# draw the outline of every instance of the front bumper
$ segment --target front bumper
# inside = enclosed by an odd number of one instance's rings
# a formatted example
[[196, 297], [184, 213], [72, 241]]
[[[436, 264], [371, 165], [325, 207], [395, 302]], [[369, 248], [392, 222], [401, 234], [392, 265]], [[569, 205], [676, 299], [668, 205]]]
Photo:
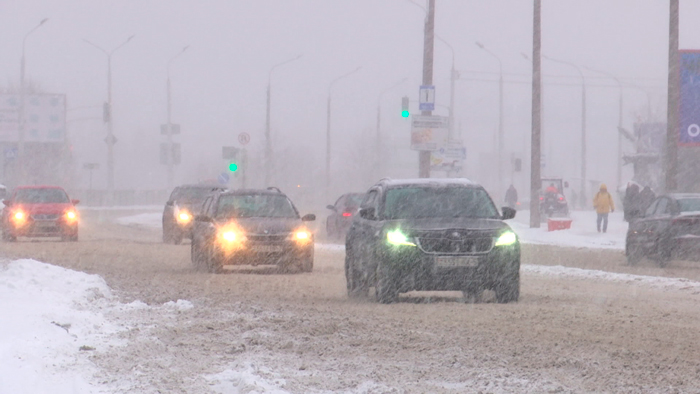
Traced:
[[46, 220], [38, 220], [31, 218], [21, 225], [11, 222], [5, 225], [9, 235], [16, 237], [46, 237], [69, 236], [77, 235], [78, 231], [78, 223], [77, 221], [70, 223], [62, 219]]
[[418, 247], [404, 245], [396, 246], [384, 246], [381, 251], [381, 261], [386, 263], [392, 275], [405, 291], [415, 290], [420, 291], [457, 291], [475, 289], [493, 288], [503, 281], [518, 275], [520, 267], [520, 245], [516, 243], [512, 245], [493, 247], [489, 252], [476, 254], [450, 254], [426, 253]]
[[215, 245], [215, 252], [216, 258], [220, 260], [224, 265], [274, 265], [283, 266], [296, 263], [301, 260], [313, 258], [314, 244], [313, 240], [307, 242], [303, 244], [290, 240], [269, 242], [270, 241], [252, 241], [248, 240], [238, 247], [232, 248], [228, 248], [224, 245]]

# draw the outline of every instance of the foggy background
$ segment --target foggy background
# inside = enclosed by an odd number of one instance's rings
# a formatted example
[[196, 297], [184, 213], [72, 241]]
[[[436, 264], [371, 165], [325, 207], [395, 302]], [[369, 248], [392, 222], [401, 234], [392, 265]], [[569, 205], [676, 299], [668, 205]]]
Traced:
[[[424, 10], [409, 0], [267, 0], [245, 1], [128, 0], [110, 1], [84, 0], [0, 0], [0, 88], [18, 87], [23, 36], [44, 18], [50, 19], [26, 40], [26, 79], [46, 92], [67, 94], [68, 136], [74, 159], [72, 189], [88, 189], [88, 173], [81, 166], [88, 161], [101, 163], [93, 175], [93, 188], [106, 189], [106, 127], [102, 121], [102, 105], [107, 95], [107, 57], [84, 39], [109, 50], [136, 36], [112, 56], [112, 70], [116, 189], [166, 190], [166, 166], [159, 164], [159, 144], [166, 141], [159, 128], [166, 120], [166, 63], [186, 46], [190, 48], [171, 65], [172, 121], [181, 125], [182, 163], [176, 167], [175, 184], [212, 180], [227, 167], [221, 156], [221, 146], [238, 146], [238, 133], [250, 133], [248, 186], [262, 187], [266, 92], [270, 67], [301, 54], [301, 58], [275, 70], [272, 76], [272, 131], [276, 170], [272, 182], [291, 194], [332, 198], [346, 191], [362, 191], [382, 176], [418, 177], [418, 153], [409, 149], [411, 120], [400, 117], [401, 96], [410, 96], [412, 113], [418, 113], [416, 100], [422, 71]], [[531, 64], [521, 53], [532, 54], [532, 2], [519, 0], [437, 0], [435, 32], [454, 49], [455, 67], [460, 73], [455, 95], [455, 127], [467, 146], [467, 161], [461, 175], [484, 184], [495, 195], [512, 181], [523, 196], [529, 183]], [[668, 43], [668, 0], [544, 0], [542, 8], [542, 51], [544, 55], [616, 75], [624, 85], [624, 128], [631, 129], [635, 120], [665, 120]], [[577, 188], [580, 169], [581, 79], [575, 68], [543, 59], [543, 118], [545, 165], [543, 176], [562, 176]], [[588, 178], [615, 186], [619, 87], [613, 79], [584, 69], [587, 86]], [[452, 51], [436, 38], [434, 68], [437, 115], [447, 115]], [[475, 44], [477, 40], [501, 59], [504, 76], [505, 179], [497, 185], [495, 157], [498, 122], [498, 61]], [[324, 196], [326, 109], [330, 81], [360, 66], [361, 70], [335, 84], [332, 91], [332, 182], [330, 196]], [[681, 1], [680, 49], [700, 48], [700, 27], [691, 22], [700, 14], [700, 2]], [[381, 164], [377, 166], [376, 129], [378, 105], [382, 112]], [[523, 158], [523, 171], [511, 174], [510, 157]], [[378, 98], [381, 92], [404, 78], [405, 82]], [[632, 176], [631, 169], [624, 166], [623, 183]], [[623, 151], [632, 152], [632, 146], [624, 141]], [[432, 177], [445, 177], [445, 173], [434, 172]]]

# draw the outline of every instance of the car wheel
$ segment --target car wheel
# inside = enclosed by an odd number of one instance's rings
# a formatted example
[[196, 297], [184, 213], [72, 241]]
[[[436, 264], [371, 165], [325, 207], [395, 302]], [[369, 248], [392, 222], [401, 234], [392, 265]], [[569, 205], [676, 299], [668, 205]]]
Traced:
[[2, 233], [2, 237], [3, 241], [10, 242], [16, 242], [17, 240], [18, 239], [14, 236], [4, 231]]
[[349, 252], [347, 252], [345, 260], [345, 272], [348, 298], [355, 298], [366, 297], [368, 294], [368, 288], [364, 279], [362, 271], [358, 270], [354, 261]]
[[378, 302], [385, 304], [397, 302], [399, 293], [395, 278], [393, 276], [393, 270], [389, 267], [384, 266], [381, 262], [378, 263], [376, 275], [375, 295]]
[[626, 257], [628, 265], [633, 266], [639, 263], [644, 256], [643, 252], [639, 246], [630, 245], [627, 242], [625, 251], [626, 253]]
[[171, 237], [171, 240], [174, 245], [178, 245], [182, 243], [183, 237], [183, 236], [182, 232], [178, 231], [175, 231], [175, 235], [174, 233]]
[[656, 244], [654, 249], [657, 251], [653, 258], [657, 265], [662, 268], [666, 267], [671, 259], [671, 252], [669, 248], [665, 246], [663, 242]]
[[502, 303], [517, 302], [519, 298], [520, 287], [519, 272], [509, 275], [504, 278], [496, 285], [494, 290], [497, 302]]
[[205, 263], [203, 259], [202, 253], [197, 243], [193, 241], [191, 244], [191, 260], [194, 270], [201, 271], [205, 267]]
[[308, 273], [313, 271], [313, 266], [314, 258], [313, 249], [309, 254], [301, 259], [300, 264], [300, 271]]
[[62, 241], [73, 242], [77, 242], [79, 238], [78, 235], [77, 231], [75, 234], [65, 235], [62, 236]]
[[205, 259], [206, 265], [210, 273], [223, 273], [223, 263], [220, 258], [210, 251], [210, 250], [205, 252]]

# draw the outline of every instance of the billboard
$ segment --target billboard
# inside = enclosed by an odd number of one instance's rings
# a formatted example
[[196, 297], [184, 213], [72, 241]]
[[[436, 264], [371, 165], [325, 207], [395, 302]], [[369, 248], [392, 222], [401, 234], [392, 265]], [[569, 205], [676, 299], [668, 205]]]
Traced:
[[449, 125], [449, 118], [441, 116], [427, 116], [413, 115], [411, 127], [411, 149], [422, 151], [433, 151], [446, 146], [448, 141]]
[[[33, 94], [25, 96], [25, 127], [24, 138], [25, 142], [63, 142], [66, 137], [66, 96], [61, 94]], [[0, 94], [0, 142], [17, 142], [19, 138], [19, 108], [20, 98], [19, 94]]]
[[690, 146], [695, 145], [700, 146], [700, 51], [696, 50], [681, 50], [679, 56], [680, 90], [679, 115], [679, 135], [678, 144], [682, 146]]

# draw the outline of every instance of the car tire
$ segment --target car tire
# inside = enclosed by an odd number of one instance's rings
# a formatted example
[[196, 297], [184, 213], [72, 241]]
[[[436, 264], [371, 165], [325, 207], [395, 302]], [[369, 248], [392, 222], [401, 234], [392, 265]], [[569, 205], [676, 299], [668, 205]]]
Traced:
[[194, 269], [198, 271], [202, 271], [205, 267], [205, 263], [203, 259], [202, 253], [197, 243], [193, 241], [191, 244], [191, 262]]
[[502, 303], [516, 302], [519, 300], [520, 286], [519, 272], [509, 275], [501, 280], [495, 287], [494, 290], [497, 302]]
[[399, 293], [396, 281], [392, 274], [393, 274], [392, 269], [379, 262], [376, 273], [375, 295], [378, 302], [384, 304], [389, 304], [398, 301], [398, 297]]
[[2, 234], [2, 240], [6, 242], [16, 242], [17, 240], [18, 239], [14, 236], [3, 231]]
[[67, 242], [77, 242], [79, 238], [77, 231], [75, 234], [67, 235], [62, 236], [62, 241]]
[[300, 271], [305, 273], [309, 273], [313, 271], [314, 256], [313, 251], [309, 254], [309, 255], [302, 258], [299, 265]]
[[347, 292], [349, 298], [362, 298], [368, 296], [368, 288], [364, 279], [362, 272], [356, 268], [355, 260], [351, 257], [351, 253], [347, 252], [345, 260], [345, 271]]
[[633, 266], [637, 264], [641, 261], [644, 256], [643, 252], [639, 246], [630, 245], [629, 243], [626, 243], [626, 247], [625, 251], [627, 262], [629, 266]]
[[223, 262], [216, 256], [210, 251], [206, 251], [205, 254], [206, 258], [205, 259], [206, 267], [210, 273], [218, 274], [223, 272]]
[[671, 252], [668, 248], [664, 246], [664, 242], [656, 243], [654, 250], [658, 251], [654, 255], [653, 259], [660, 268], [665, 268], [668, 264], [671, 259]]

